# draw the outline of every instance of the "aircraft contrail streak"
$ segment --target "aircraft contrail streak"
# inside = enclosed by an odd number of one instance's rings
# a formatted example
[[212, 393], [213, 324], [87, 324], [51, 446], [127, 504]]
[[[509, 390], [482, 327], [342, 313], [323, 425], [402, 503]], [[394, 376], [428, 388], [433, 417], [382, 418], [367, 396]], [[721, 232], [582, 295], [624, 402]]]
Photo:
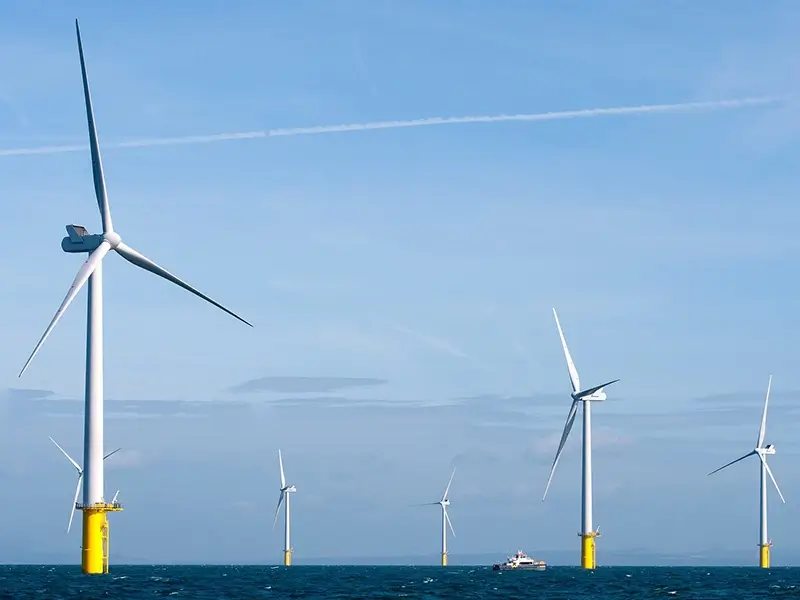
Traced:
[[[516, 121], [540, 121], [654, 113], [731, 109], [778, 103], [783, 97], [767, 96], [713, 101], [585, 109], [526, 114], [482, 116], [442, 117], [319, 126], [275, 129], [259, 131], [159, 138], [114, 142], [103, 144], [103, 148], [130, 148], [202, 143], [285, 136], [291, 136], [428, 126], [450, 124], [511, 122]], [[16, 156], [40, 154], [51, 154], [84, 151], [87, 147], [82, 144], [70, 145], [57, 145], [23, 148], [0, 149], [0, 156]]]

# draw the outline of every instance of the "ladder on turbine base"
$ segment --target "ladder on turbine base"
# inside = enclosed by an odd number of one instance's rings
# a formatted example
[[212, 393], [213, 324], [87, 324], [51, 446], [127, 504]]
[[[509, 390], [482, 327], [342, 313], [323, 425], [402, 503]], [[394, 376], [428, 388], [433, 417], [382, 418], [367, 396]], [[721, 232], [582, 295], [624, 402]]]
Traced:
[[106, 518], [104, 514], [105, 520], [102, 529], [101, 537], [102, 543], [103, 574], [108, 574], [109, 570], [109, 525], [107, 517]]

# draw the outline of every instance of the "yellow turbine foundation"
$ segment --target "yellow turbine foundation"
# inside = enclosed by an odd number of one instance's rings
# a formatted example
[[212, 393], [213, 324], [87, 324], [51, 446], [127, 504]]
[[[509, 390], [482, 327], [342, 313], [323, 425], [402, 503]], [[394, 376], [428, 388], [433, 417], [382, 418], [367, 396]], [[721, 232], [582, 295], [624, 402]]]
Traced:
[[89, 506], [77, 506], [83, 512], [82, 543], [82, 557], [81, 562], [83, 574], [103, 574], [108, 573], [109, 542], [107, 513], [122, 511], [121, 505], [116, 504], [97, 503]]
[[762, 568], [770, 568], [770, 549], [771, 543], [766, 543], [768, 544], [760, 545], [760, 559], [759, 566]]
[[292, 551], [290, 550], [285, 550], [284, 553], [284, 566], [291, 566], [291, 557]]
[[447, 566], [448, 562], [448, 559], [447, 554], [445, 551], [441, 556], [441, 566]]
[[598, 535], [595, 531], [587, 534], [579, 534], [582, 540], [581, 557], [581, 567], [585, 569], [594, 569], [596, 566], [596, 558], [595, 539]]

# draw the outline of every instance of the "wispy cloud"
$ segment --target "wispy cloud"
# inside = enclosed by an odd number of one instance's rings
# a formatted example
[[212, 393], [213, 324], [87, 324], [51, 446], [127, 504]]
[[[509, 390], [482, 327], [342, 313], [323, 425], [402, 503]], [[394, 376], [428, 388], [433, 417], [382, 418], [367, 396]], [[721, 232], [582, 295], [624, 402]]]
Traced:
[[475, 360], [454, 343], [444, 338], [425, 332], [407, 327], [403, 325], [382, 320], [387, 327], [397, 332], [413, 337], [424, 345], [430, 348], [451, 356], [471, 361]]
[[[779, 96], [765, 96], [712, 101], [597, 108], [510, 115], [489, 115], [450, 117], [432, 117], [428, 118], [290, 128], [281, 128], [268, 130], [159, 138], [115, 142], [103, 144], [104, 148], [134, 148], [190, 144], [198, 144], [249, 139], [366, 131], [370, 130], [389, 129], [455, 124], [498, 123], [505, 122], [526, 122], [631, 115], [654, 113], [685, 112], [707, 110], [736, 109], [777, 104], [786, 98]], [[15, 148], [0, 150], [0, 156], [16, 156], [40, 154], [52, 154], [84, 151], [87, 147], [83, 144], [46, 146], [24, 148]]]
[[441, 405], [418, 400], [385, 400], [365, 398], [340, 397], [332, 396], [328, 397], [320, 396], [318, 397], [288, 397], [264, 401], [262, 406], [276, 407], [282, 409], [287, 409], [299, 411], [329, 409], [337, 410], [344, 409], [356, 409], [362, 412], [368, 410], [373, 413], [384, 410], [396, 412], [406, 410], [424, 410]]
[[388, 381], [383, 379], [371, 378], [341, 377], [317, 377], [269, 376], [247, 381], [228, 388], [228, 392], [236, 394], [262, 392], [295, 393], [328, 393], [356, 387], [375, 386], [385, 385]]
[[55, 391], [47, 390], [16, 388], [8, 388], [0, 393], [0, 400], [6, 400], [14, 402], [20, 402], [28, 400], [38, 400], [51, 397], [55, 395]]
[[[106, 407], [105, 418], [112, 419], [178, 418], [183, 417], [206, 418], [227, 415], [244, 414], [253, 407], [250, 403], [239, 401], [143, 400], [118, 400], [109, 398], [104, 401]], [[84, 413], [84, 403], [83, 399], [67, 398], [33, 397], [24, 402], [9, 402], [10, 415], [16, 417], [81, 417]]]
[[[752, 406], [754, 410], [760, 411], [763, 407], [766, 391], [766, 382], [763, 390], [747, 392], [730, 392], [713, 394], [695, 398], [694, 401], [701, 405], [712, 407], [726, 407], [743, 406], [748, 407]], [[770, 405], [785, 403], [788, 405], [797, 405], [798, 400], [800, 400], [800, 391], [795, 390], [777, 391], [773, 388], [770, 394]]]
[[373, 319], [379, 321], [387, 328], [404, 335], [413, 338], [424, 346], [440, 353], [464, 360], [476, 367], [489, 372], [495, 372], [494, 368], [464, 351], [463, 349], [453, 342], [440, 336], [427, 332], [411, 328], [375, 315], [373, 315]]

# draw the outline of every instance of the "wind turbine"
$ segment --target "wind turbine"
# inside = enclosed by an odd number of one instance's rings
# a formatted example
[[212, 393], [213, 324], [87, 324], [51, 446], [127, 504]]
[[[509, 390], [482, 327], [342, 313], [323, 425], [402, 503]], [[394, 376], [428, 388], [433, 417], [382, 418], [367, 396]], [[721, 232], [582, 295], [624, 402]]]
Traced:
[[601, 385], [581, 390], [579, 375], [569, 351], [555, 307], [553, 311], [568, 368], [572, 389], [572, 402], [554, 460], [552, 464], [542, 501], [546, 498], [556, 467], [576, 417], [579, 404], [583, 404], [583, 442], [582, 465], [582, 529], [579, 535], [582, 539], [581, 552], [581, 567], [588, 569], [594, 569], [596, 565], [595, 538], [600, 536], [599, 530], [593, 530], [592, 521], [592, 465], [591, 442], [591, 402], [607, 400], [604, 388], [620, 380], [612, 380]]
[[[136, 266], [155, 274], [193, 293], [247, 324], [252, 325], [220, 304], [200, 292], [124, 243], [118, 232], [114, 230], [106, 190], [79, 27], [76, 19], [76, 31], [87, 117], [94, 187], [102, 223], [102, 234], [89, 234], [85, 227], [78, 225], [66, 225], [68, 236], [61, 240], [62, 250], [68, 253], [89, 253], [88, 257], [79, 270], [65, 298], [19, 374], [23, 374], [57, 323], [81, 289], [88, 282], [88, 295], [85, 390], [84, 463], [86, 476], [83, 489], [83, 502], [77, 506], [83, 513], [82, 570], [88, 574], [106, 573], [108, 568], [105, 534], [107, 521], [106, 513], [123, 510], [119, 504], [104, 502], [103, 456], [103, 406], [102, 259], [112, 251]], [[184, 243], [184, 235], [174, 235], [175, 242]]]
[[[69, 519], [68, 526], [66, 532], [69, 533], [71, 529], [71, 526], [76, 508], [78, 505], [78, 498], [83, 477], [83, 469], [50, 435], [49, 438], [74, 467], [78, 474], [77, 483]], [[105, 460], [120, 450], [122, 448], [117, 448], [104, 456], [103, 455], [103, 460]], [[117, 494], [115, 494], [112, 504], [116, 503]]]
[[293, 485], [287, 485], [284, 470], [281, 451], [279, 449], [279, 460], [281, 484], [279, 500], [276, 509], [273, 524], [273, 531], [275, 527], [281, 505], [284, 504], [285, 508], [284, 521], [285, 519], [284, 536], [285, 541], [284, 546], [284, 566], [291, 566], [291, 555], [293, 551], [290, 540], [290, 493], [295, 493], [298, 489]]
[[770, 568], [770, 548], [772, 544], [768, 537], [767, 522], [767, 474], [771, 480], [782, 501], [785, 501], [766, 459], [766, 455], [774, 455], [776, 451], [775, 446], [771, 444], [764, 445], [768, 404], [770, 394], [772, 375], [769, 375], [768, 385], [756, 447], [751, 451], [737, 459], [711, 472], [709, 476], [753, 455], [759, 456], [760, 462], [760, 520], [759, 537], [760, 557], [759, 564], [761, 568]]
[[456, 535], [451, 522], [446, 508], [451, 505], [448, 495], [455, 472], [454, 468], [441, 500], [435, 502], [425, 503], [417, 506], [426, 506], [437, 505], [441, 506], [442, 516], [442, 529], [441, 566], [447, 566], [448, 562], [447, 539], [447, 527], [449, 526], [454, 537]]

